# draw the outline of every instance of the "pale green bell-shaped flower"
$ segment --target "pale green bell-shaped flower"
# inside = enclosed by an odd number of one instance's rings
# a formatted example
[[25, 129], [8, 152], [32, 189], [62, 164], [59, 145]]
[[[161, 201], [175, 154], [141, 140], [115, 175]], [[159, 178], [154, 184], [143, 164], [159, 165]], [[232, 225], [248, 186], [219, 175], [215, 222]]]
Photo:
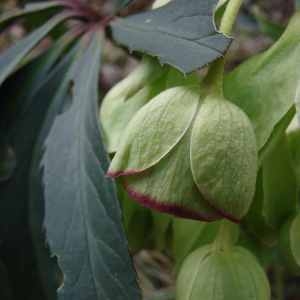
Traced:
[[148, 207], [183, 217], [208, 221], [213, 221], [225, 217], [238, 223], [247, 212], [251, 204], [255, 189], [257, 166], [257, 158], [256, 141], [253, 129], [248, 118], [237, 106], [222, 98], [210, 95], [201, 101], [199, 88], [194, 86], [177, 86], [161, 93], [141, 108], [133, 117], [123, 135], [117, 152], [113, 159], [108, 172], [110, 176], [120, 178], [131, 197]]
[[214, 245], [209, 245], [198, 249], [189, 255], [184, 262], [178, 277], [176, 287], [176, 300], [267, 300], [271, 299], [269, 282], [264, 271], [254, 256], [244, 248], [234, 246], [227, 250], [214, 249]]

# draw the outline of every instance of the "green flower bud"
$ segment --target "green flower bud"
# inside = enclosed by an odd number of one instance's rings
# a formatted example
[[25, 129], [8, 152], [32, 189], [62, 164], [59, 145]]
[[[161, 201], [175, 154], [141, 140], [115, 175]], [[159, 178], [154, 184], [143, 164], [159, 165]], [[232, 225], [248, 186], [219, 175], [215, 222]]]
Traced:
[[280, 235], [279, 243], [281, 252], [286, 263], [290, 271], [297, 274], [300, 274], [300, 238], [299, 234], [300, 230], [300, 214], [296, 215], [298, 216], [292, 218], [285, 224], [281, 230]]
[[163, 92], [149, 102], [138, 111], [129, 124], [122, 138], [119, 149], [112, 161], [108, 173], [111, 177], [120, 177], [130, 195], [144, 205], [161, 211], [188, 218], [211, 221], [226, 217], [237, 222], [247, 212], [254, 194], [257, 162], [256, 146], [254, 133], [249, 121], [244, 113], [234, 105], [223, 99], [207, 98], [202, 104], [198, 88], [185, 86], [172, 88]]
[[215, 250], [211, 244], [195, 251], [187, 257], [178, 276], [176, 288], [176, 300], [268, 300], [271, 298], [270, 293], [270, 287], [265, 273], [253, 255], [242, 247], [231, 247], [229, 251]]
[[136, 112], [153, 97], [163, 90], [165, 85], [164, 76], [166, 76], [166, 68], [162, 68], [156, 60], [151, 58], [145, 57], [138, 68], [127, 77], [111, 89], [104, 98], [101, 106], [100, 115], [100, 120], [102, 125], [104, 136], [104, 141], [108, 152], [113, 153], [117, 151], [120, 141], [120, 139], [127, 125]]

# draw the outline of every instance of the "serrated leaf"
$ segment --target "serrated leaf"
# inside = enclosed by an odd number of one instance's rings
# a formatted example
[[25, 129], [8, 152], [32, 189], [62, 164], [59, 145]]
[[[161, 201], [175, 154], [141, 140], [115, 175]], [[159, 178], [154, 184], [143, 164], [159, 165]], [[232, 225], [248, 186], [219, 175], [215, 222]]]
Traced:
[[[0, 186], [1, 196], [1, 211], [6, 213], [0, 219], [0, 234], [3, 242], [8, 238], [18, 240], [24, 227], [23, 224], [23, 217], [26, 212], [25, 208], [28, 194], [27, 189], [27, 181], [33, 146], [35, 139], [43, 120], [43, 112], [49, 103], [45, 100], [55, 92], [55, 87], [51, 90], [47, 89], [44, 95], [40, 94], [36, 95], [37, 90], [44, 84], [50, 70], [60, 53], [54, 54], [57, 45], [54, 45], [48, 52], [34, 60], [14, 73], [0, 88], [1, 97], [0, 108], [1, 121], [0, 128], [2, 136], [13, 152], [16, 157], [17, 164], [11, 180]], [[58, 75], [57, 79], [59, 83], [60, 78]], [[16, 230], [19, 234], [13, 234]]]
[[22, 60], [48, 33], [54, 28], [69, 17], [70, 17], [70, 14], [59, 14], [51, 19], [41, 27], [30, 34], [28, 36], [17, 42], [14, 45], [3, 52], [0, 57], [0, 87], [5, 80], [15, 69]]
[[95, 33], [90, 44], [82, 56], [78, 58], [76, 71], [74, 77], [71, 81], [71, 96], [64, 100], [69, 104], [61, 114], [57, 116], [45, 144], [45, 152], [42, 162], [45, 199], [45, 221], [46, 234], [52, 253], [58, 257], [58, 261], [64, 275], [64, 282], [58, 292], [59, 299], [91, 300], [95, 299], [138, 299], [139, 295], [131, 260], [128, 254], [127, 244], [121, 225], [120, 213], [113, 183], [105, 175], [105, 171], [108, 166], [108, 162], [102, 145], [97, 122], [98, 82], [102, 38], [99, 33]]
[[225, 96], [244, 110], [252, 122], [255, 131], [259, 151], [266, 144], [275, 127], [293, 106], [296, 96], [296, 92], [299, 85], [300, 75], [299, 54], [300, 56], [300, 37], [299, 33], [300, 19], [300, 13], [296, 13], [285, 32], [275, 44], [265, 52], [250, 59], [238, 67], [225, 78]]
[[45, 11], [51, 10], [59, 7], [63, 5], [58, 1], [48, 1], [46, 2], [45, 2], [30, 4], [25, 5], [25, 7], [21, 9], [19, 8], [9, 11], [1, 16], [0, 19], [0, 32], [19, 18], [25, 17], [31, 17], [32, 15], [39, 14]]
[[[57, 84], [59, 84], [64, 70], [62, 65], [54, 74], [51, 83], [46, 80], [49, 71], [52, 66], [47, 55], [44, 55], [19, 70], [4, 83], [1, 87], [1, 91], [5, 96], [1, 102], [1, 130], [4, 129], [5, 135], [15, 152], [17, 160], [17, 165], [12, 177], [6, 182], [0, 186], [1, 202], [0, 234], [2, 242], [1, 247], [3, 253], [3, 247], [7, 253], [9, 269], [14, 270], [13, 275], [15, 290], [14, 292], [17, 298], [28, 299], [48, 299], [48, 293], [46, 297], [45, 285], [42, 288], [35, 263], [35, 257], [28, 225], [29, 183], [28, 181], [33, 148], [42, 125], [46, 111], [52, 96], [55, 93]], [[22, 95], [29, 90], [36, 90], [29, 102], [24, 104]], [[49, 276], [46, 266], [43, 270], [45, 277]], [[56, 60], [52, 56], [52, 64]], [[43, 61], [48, 67], [41, 65]], [[39, 89], [40, 81], [43, 88]], [[42, 85], [47, 81], [47, 87]], [[52, 284], [49, 279], [48, 284]], [[31, 76], [30, 80], [26, 79]], [[18, 245], [22, 245], [21, 249]], [[47, 260], [51, 259], [47, 256]]]
[[209, 0], [205, 1], [193, 0], [188, 1], [182, 0], [174, 0], [164, 6], [154, 10], [133, 15], [123, 19], [120, 18], [111, 23], [112, 35], [117, 42], [128, 47], [130, 51], [137, 51], [144, 52], [153, 56], [157, 56], [162, 64], [168, 63], [183, 72], [188, 73], [204, 66], [214, 60], [222, 56], [229, 46], [231, 39], [218, 32], [215, 27], [213, 17], [213, 12], [218, 0]]

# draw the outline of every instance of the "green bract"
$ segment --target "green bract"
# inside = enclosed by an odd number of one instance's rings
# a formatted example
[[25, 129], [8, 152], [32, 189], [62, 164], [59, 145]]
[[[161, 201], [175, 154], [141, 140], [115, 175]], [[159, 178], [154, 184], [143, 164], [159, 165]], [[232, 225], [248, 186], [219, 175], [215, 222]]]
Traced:
[[177, 281], [176, 296], [176, 300], [266, 300], [270, 300], [270, 289], [268, 281], [264, 272], [254, 256], [246, 250], [240, 247], [231, 247], [229, 251], [215, 250], [212, 244], [198, 249], [188, 256], [183, 265]]
[[255, 135], [249, 120], [247, 116], [235, 105], [224, 99], [213, 96], [208, 96], [205, 100], [195, 120], [192, 133], [191, 146], [191, 166], [194, 179], [200, 191], [207, 201], [224, 215], [234, 219], [239, 219], [247, 213], [253, 198], [255, 190], [257, 167], [257, 155]]
[[108, 153], [113, 153], [117, 151], [121, 136], [130, 120], [137, 111], [153, 97], [163, 90], [165, 85], [164, 76], [166, 76], [166, 68], [162, 68], [156, 60], [145, 56], [138, 68], [110, 90], [104, 99], [101, 107], [100, 118], [103, 129], [105, 142]]
[[140, 109], [135, 115], [129, 124], [124, 134], [117, 152], [111, 163], [108, 174], [113, 177], [122, 177], [122, 181], [130, 195], [146, 206], [152, 207], [164, 212], [168, 212], [179, 216], [208, 221], [212, 221], [225, 217], [238, 222], [246, 213], [251, 203], [254, 194], [257, 168], [257, 157], [255, 135], [248, 118], [238, 107], [222, 98], [208, 96], [202, 103], [198, 88], [191, 86], [168, 88]]

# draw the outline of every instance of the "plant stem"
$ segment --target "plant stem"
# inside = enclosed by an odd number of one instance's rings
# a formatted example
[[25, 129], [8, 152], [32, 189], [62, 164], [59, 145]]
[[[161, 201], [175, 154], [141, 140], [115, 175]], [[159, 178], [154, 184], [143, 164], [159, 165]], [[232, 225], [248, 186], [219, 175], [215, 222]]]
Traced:
[[237, 225], [232, 223], [232, 222], [226, 220], [222, 220], [219, 229], [217, 236], [214, 242], [214, 249], [217, 251], [225, 251], [229, 250], [236, 241], [238, 237], [238, 229]]
[[242, 0], [230, 0], [229, 3], [228, 3], [221, 21], [220, 27], [220, 31], [224, 34], [226, 35], [230, 35], [232, 31], [233, 27], [234, 24], [238, 15], [238, 14], [243, 2]]
[[[204, 81], [204, 83], [207, 88], [207, 93], [213, 93], [218, 95], [223, 96], [223, 80], [225, 61], [224, 57], [222, 57], [213, 62], [210, 67], [207, 75]], [[229, 0], [222, 18], [220, 26], [220, 32], [226, 35], [230, 35], [232, 31], [233, 26], [237, 17], [241, 6], [244, 0]]]

